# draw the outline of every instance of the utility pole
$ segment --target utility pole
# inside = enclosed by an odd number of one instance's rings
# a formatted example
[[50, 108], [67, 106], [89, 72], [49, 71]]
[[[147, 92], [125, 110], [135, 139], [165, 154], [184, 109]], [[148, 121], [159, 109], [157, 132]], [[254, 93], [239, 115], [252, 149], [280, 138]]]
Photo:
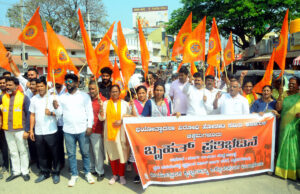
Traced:
[[88, 24], [87, 28], [88, 34], [90, 39], [91, 39], [91, 35], [90, 20], [89, 5], [88, 0], [86, 0], [86, 4], [87, 16], [87, 26]]
[[[27, 69], [26, 59], [25, 56], [25, 45], [22, 41], [22, 58], [23, 66], [23, 70]], [[23, 30], [24, 26], [23, 11], [24, 4], [23, 0], [20, 0], [20, 5], [21, 21], [21, 30]]]

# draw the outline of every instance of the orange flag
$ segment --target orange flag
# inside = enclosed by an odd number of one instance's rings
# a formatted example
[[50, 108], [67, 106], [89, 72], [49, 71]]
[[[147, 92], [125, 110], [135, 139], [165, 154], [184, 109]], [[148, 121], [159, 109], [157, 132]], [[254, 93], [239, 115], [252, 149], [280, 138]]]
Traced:
[[11, 70], [9, 62], [7, 56], [6, 58], [7, 51], [2, 42], [0, 40], [0, 67], [10, 72], [12, 72], [12, 70]]
[[115, 58], [115, 62], [114, 64], [112, 77], [113, 79], [113, 84], [118, 84], [120, 88], [121, 91], [120, 98], [124, 99], [127, 93], [125, 88], [124, 85], [123, 78], [122, 80], [121, 74], [119, 70], [119, 68], [116, 60]]
[[207, 56], [207, 63], [210, 65], [217, 67], [220, 65], [220, 60], [221, 58], [220, 53], [222, 49], [221, 47], [221, 43], [218, 30], [216, 23], [215, 18], [213, 18], [213, 22], [211, 30], [211, 32], [209, 40], [209, 48]]
[[[232, 33], [231, 31], [229, 38], [225, 49], [224, 52], [223, 56], [225, 65], [226, 66], [233, 62], [235, 59], [234, 53], [234, 49], [232, 37]], [[223, 65], [222, 66], [223, 68]]]
[[34, 14], [19, 36], [18, 39], [23, 42], [39, 50], [46, 56], [47, 56], [47, 47], [44, 32], [39, 12], [40, 7], [38, 7]]
[[278, 78], [280, 78], [283, 73], [284, 73], [285, 67], [286, 58], [288, 41], [288, 16], [289, 10], [287, 10], [286, 13], [282, 26], [282, 27], [279, 39], [279, 44], [276, 48], [275, 52], [275, 56], [274, 61], [277, 63], [281, 70], [281, 72]]
[[182, 62], [178, 65], [177, 72], [178, 74], [181, 67], [182, 67], [183, 63]]
[[86, 57], [87, 61], [88, 64], [90, 69], [94, 76], [99, 77], [99, 68], [98, 63], [95, 52], [85, 28], [82, 16], [80, 9], [78, 10], [79, 22], [81, 30], [82, 38], [85, 50]]
[[106, 33], [100, 42], [97, 46], [95, 50], [95, 51], [99, 66], [99, 72], [102, 68], [106, 67], [110, 67], [109, 68], [113, 69], [113, 67], [110, 61], [109, 62], [110, 46], [110, 40], [112, 37], [112, 35], [114, 28], [115, 21], [110, 27], [108, 31]]
[[[50, 23], [46, 22], [47, 31], [48, 43], [48, 71], [47, 80], [57, 83], [63, 84], [64, 82], [64, 77], [67, 72], [67, 69], [74, 72], [75, 74], [79, 74], [77, 69], [72, 62], [65, 49], [55, 33], [52, 28], [49, 24]], [[54, 73], [55, 80], [53, 80], [53, 71]]]
[[203, 18], [203, 19], [193, 31], [187, 38], [185, 42], [184, 49], [184, 51], [182, 63], [191, 63], [195, 61], [200, 61], [200, 60], [204, 61], [205, 59], [205, 41], [206, 21], [206, 17]]
[[261, 81], [260, 81], [254, 86], [253, 91], [253, 92], [258, 93], [262, 93], [262, 90], [265, 85], [271, 85], [272, 81], [273, 72], [274, 60], [275, 54], [275, 50], [274, 48], [270, 59], [265, 72], [264, 76]]
[[150, 58], [149, 53], [146, 42], [146, 40], [143, 33], [142, 27], [140, 23], [140, 20], [138, 20], [139, 39], [140, 41], [141, 55], [142, 67], [144, 71], [144, 74], [145, 80], [148, 74], [148, 70], [149, 58]]
[[205, 76], [210, 75], [214, 76], [215, 78], [215, 71], [214, 66], [210, 65], [209, 64], [206, 70], [205, 75]]
[[136, 65], [130, 58], [129, 52], [127, 47], [126, 42], [122, 29], [120, 21], [118, 23], [117, 32], [118, 46], [118, 50], [120, 65], [123, 77], [125, 88], [127, 88], [130, 77], [134, 74], [136, 66]]
[[193, 61], [191, 64], [191, 75], [193, 75], [198, 72], [198, 71]]
[[184, 55], [183, 54], [185, 41], [186, 39], [192, 31], [192, 11], [187, 18], [179, 31], [178, 36], [177, 34], [176, 39], [173, 46], [172, 56], [172, 60], [174, 61], [176, 60], [175, 57], [180, 54]]

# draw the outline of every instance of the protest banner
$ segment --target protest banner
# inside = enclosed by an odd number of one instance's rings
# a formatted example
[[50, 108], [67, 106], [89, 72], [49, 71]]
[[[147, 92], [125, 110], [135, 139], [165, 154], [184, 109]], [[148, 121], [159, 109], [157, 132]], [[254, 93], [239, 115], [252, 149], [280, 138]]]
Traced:
[[215, 115], [196, 117], [186, 116], [177, 118], [175, 117], [128, 118], [123, 119], [124, 124], [131, 148], [135, 158], [137, 167], [141, 180], [144, 189], [151, 184], [179, 184], [200, 181], [219, 179], [255, 174], [264, 172], [273, 171], [275, 131], [275, 119], [271, 113], [268, 113], [263, 116], [257, 114], [245, 115]]

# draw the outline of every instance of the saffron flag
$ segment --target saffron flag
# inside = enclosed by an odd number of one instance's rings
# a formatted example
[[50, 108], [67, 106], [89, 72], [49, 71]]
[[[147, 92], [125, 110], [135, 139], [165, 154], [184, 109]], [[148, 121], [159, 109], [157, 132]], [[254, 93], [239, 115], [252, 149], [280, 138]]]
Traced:
[[123, 77], [125, 87], [126, 89], [128, 87], [128, 83], [130, 79], [130, 77], [134, 74], [136, 66], [134, 62], [131, 60], [129, 52], [127, 47], [126, 42], [122, 29], [120, 21], [118, 23], [117, 32], [118, 48], [118, 52], [120, 64], [121, 69]]
[[209, 40], [209, 48], [207, 56], [207, 63], [210, 65], [217, 67], [220, 65], [221, 56], [220, 53], [222, 49], [221, 47], [221, 43], [218, 30], [215, 19], [214, 17], [213, 20], [210, 37]]
[[[233, 62], [235, 59], [234, 53], [234, 49], [232, 37], [232, 33], [231, 31], [226, 47], [224, 51], [224, 57], [223, 55], [225, 66], [226, 66]], [[223, 65], [222, 66], [223, 68]]]
[[191, 70], [191, 75], [193, 75], [198, 72], [198, 71], [193, 61], [191, 64], [191, 68], [190, 72]]
[[209, 64], [206, 70], [205, 75], [206, 76], [211, 75], [215, 77], [215, 71], [214, 66], [210, 65]]
[[150, 59], [149, 53], [144, 35], [142, 28], [142, 27], [139, 20], [138, 19], [138, 24], [139, 36], [141, 52], [141, 57], [142, 67], [144, 71], [144, 74], [145, 80], [148, 74], [148, 69], [149, 57]]
[[99, 77], [99, 70], [98, 63], [95, 52], [85, 28], [82, 16], [80, 9], [78, 10], [79, 22], [81, 30], [82, 38], [85, 50], [86, 57], [88, 65], [90, 69], [94, 76]]
[[189, 35], [192, 31], [192, 11], [187, 18], [179, 31], [178, 36], [177, 34], [176, 39], [173, 46], [172, 56], [172, 60], [174, 61], [176, 60], [175, 57], [180, 54], [184, 55], [183, 54], [185, 41]]
[[275, 48], [272, 53], [271, 57], [267, 66], [264, 76], [261, 81], [260, 81], [254, 86], [253, 91], [253, 92], [258, 93], [262, 93], [262, 90], [265, 85], [271, 85], [272, 81], [273, 71], [274, 62], [275, 52]]
[[119, 85], [121, 93], [120, 94], [120, 98], [124, 99], [127, 93], [125, 87], [124, 88], [124, 83], [122, 78], [121, 75], [116, 59], [115, 58], [115, 62], [114, 64], [112, 77], [113, 79], [113, 84], [115, 84]]
[[6, 58], [7, 51], [2, 42], [0, 40], [0, 67], [10, 72], [12, 72], [9, 62], [7, 56]]
[[44, 32], [41, 19], [39, 13], [39, 11], [40, 7], [38, 7], [34, 14], [19, 36], [18, 39], [23, 42], [39, 50], [46, 56], [47, 56], [47, 47]]
[[181, 68], [183, 64], [182, 62], [178, 65], [177, 72], [178, 74], [179, 72], [179, 71]]
[[111, 43], [110, 40], [112, 37], [112, 35], [114, 28], [115, 21], [110, 27], [100, 42], [97, 46], [95, 50], [95, 51], [99, 66], [99, 71], [101, 71], [101, 69], [105, 67], [109, 67], [109, 68], [113, 69], [113, 67], [110, 61], [109, 62], [110, 46]]
[[193, 31], [187, 38], [185, 42], [184, 49], [183, 59], [182, 63], [191, 63], [195, 61], [201, 61], [199, 60], [205, 61], [205, 41], [206, 21], [206, 17], [203, 18], [203, 19]]
[[285, 68], [286, 56], [287, 52], [288, 38], [288, 16], [289, 10], [287, 10], [286, 13], [282, 26], [282, 27], [279, 39], [279, 45], [276, 47], [274, 61], [277, 63], [281, 70], [281, 72], [278, 78], [282, 76], [284, 72]]
[[[55, 33], [52, 28], [49, 24], [50, 23], [46, 22], [47, 33], [48, 41], [48, 69], [47, 80], [50, 81], [57, 83], [63, 84], [64, 82], [64, 77], [67, 72], [67, 70], [73, 71], [75, 73], [73, 74], [78, 74], [78, 70], [77, 69], [72, 62], [65, 49]], [[56, 80], [53, 80], [53, 76], [54, 78]], [[53, 75], [54, 72], [54, 77]]]

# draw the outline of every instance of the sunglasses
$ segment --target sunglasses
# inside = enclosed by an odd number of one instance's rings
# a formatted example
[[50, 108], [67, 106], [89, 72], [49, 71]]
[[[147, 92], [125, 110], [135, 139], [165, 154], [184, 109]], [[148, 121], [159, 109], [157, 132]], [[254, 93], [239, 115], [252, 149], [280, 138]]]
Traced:
[[65, 84], [72, 84], [73, 82], [73, 80], [67, 80], [66, 79]]

